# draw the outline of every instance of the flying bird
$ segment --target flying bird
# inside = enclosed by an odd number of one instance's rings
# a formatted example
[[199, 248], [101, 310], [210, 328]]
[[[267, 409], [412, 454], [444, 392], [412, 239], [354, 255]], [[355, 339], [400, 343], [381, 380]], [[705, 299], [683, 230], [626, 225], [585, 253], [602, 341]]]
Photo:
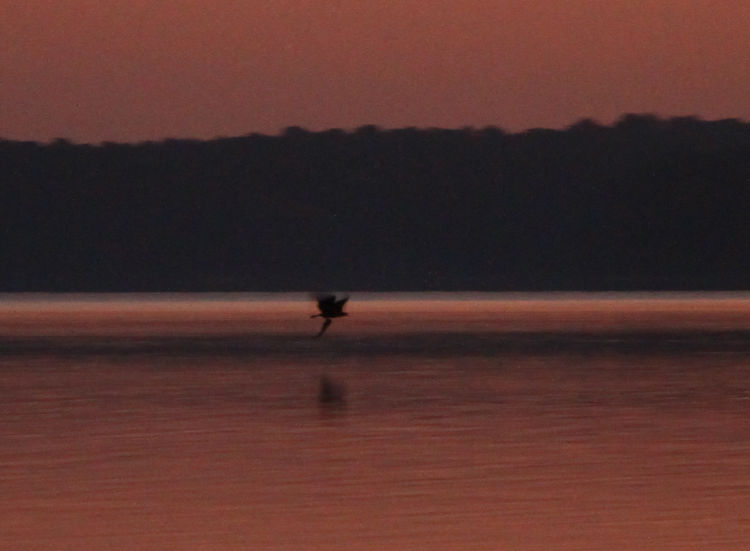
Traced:
[[324, 295], [320, 296], [317, 296], [317, 306], [321, 313], [312, 315], [311, 318], [320, 317], [326, 318], [319, 332], [316, 337], [321, 337], [325, 331], [332, 322], [332, 318], [346, 316], [349, 315], [342, 310], [349, 297], [347, 297], [337, 300], [335, 295]]

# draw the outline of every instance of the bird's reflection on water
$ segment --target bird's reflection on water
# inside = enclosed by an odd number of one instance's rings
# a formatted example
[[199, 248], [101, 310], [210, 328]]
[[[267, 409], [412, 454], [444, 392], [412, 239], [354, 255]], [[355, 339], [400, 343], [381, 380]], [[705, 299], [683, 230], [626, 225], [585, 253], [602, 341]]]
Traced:
[[330, 406], [343, 406], [346, 402], [346, 388], [342, 383], [334, 381], [328, 376], [324, 375], [320, 377], [319, 385], [318, 400], [321, 405]]

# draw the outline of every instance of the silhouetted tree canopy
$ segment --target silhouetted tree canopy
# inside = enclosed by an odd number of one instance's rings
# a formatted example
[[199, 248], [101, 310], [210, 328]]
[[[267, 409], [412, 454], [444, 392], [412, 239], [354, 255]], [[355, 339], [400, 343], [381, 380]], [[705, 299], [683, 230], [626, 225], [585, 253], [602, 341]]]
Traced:
[[585, 119], [564, 130], [536, 129], [513, 134], [495, 128], [450, 130], [410, 128], [387, 130], [368, 125], [349, 132], [338, 129], [315, 133], [293, 126], [278, 136], [251, 135], [207, 141], [173, 139], [135, 144], [83, 145], [60, 139], [48, 144], [0, 140], [0, 206], [4, 229], [0, 246], [0, 291], [239, 290], [292, 290], [315, 289], [388, 290], [747, 289], [750, 272], [750, 124], [735, 120], [705, 121], [690, 117], [663, 119], [649, 115], [626, 115], [610, 127]]

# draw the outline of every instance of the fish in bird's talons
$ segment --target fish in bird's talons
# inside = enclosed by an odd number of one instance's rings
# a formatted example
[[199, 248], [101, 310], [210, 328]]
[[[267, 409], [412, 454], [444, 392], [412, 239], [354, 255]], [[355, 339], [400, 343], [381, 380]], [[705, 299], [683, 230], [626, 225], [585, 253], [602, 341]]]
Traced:
[[333, 318], [346, 316], [349, 315], [342, 310], [349, 298], [349, 297], [337, 300], [335, 295], [320, 295], [316, 297], [318, 308], [321, 312], [310, 316], [311, 318], [320, 317], [326, 318], [320, 330], [316, 336], [316, 338], [321, 337], [331, 323]]
[[341, 405], [345, 403], [346, 394], [346, 390], [344, 386], [335, 382], [327, 376], [323, 375], [320, 379], [318, 398], [319, 404], [332, 405]]

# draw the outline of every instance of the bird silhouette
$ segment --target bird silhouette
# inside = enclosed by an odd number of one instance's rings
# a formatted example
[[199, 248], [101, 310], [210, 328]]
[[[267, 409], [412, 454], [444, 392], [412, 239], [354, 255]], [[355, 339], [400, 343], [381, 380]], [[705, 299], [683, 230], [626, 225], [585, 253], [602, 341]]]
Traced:
[[320, 295], [316, 297], [317, 301], [317, 306], [321, 313], [312, 315], [311, 318], [320, 317], [326, 318], [316, 338], [321, 337], [325, 331], [332, 322], [332, 318], [347, 316], [348, 314], [343, 311], [343, 307], [350, 297], [346, 297], [336, 301], [336, 295]]

